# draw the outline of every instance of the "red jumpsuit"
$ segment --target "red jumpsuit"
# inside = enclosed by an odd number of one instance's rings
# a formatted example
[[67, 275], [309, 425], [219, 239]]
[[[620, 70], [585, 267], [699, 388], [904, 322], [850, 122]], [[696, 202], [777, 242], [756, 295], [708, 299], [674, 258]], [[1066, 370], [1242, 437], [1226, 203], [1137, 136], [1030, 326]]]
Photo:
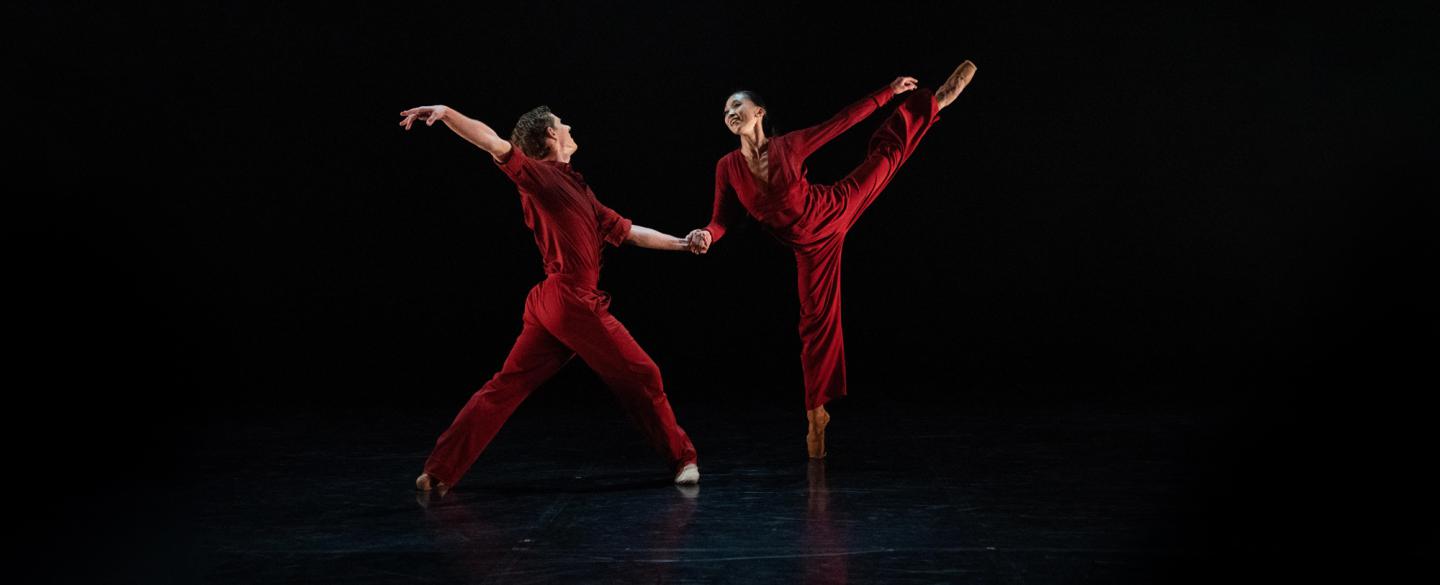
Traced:
[[706, 228], [712, 233], [712, 243], [724, 236], [727, 226], [738, 219], [742, 208], [794, 251], [797, 263], [798, 289], [801, 313], [799, 323], [807, 411], [847, 393], [841, 320], [841, 259], [845, 235], [891, 179], [934, 122], [938, 120], [938, 106], [929, 90], [915, 90], [872, 135], [865, 160], [850, 174], [834, 185], [814, 185], [807, 182], [803, 163], [810, 154], [887, 103], [894, 95], [888, 85], [845, 109], [825, 123], [768, 139], [769, 188], [761, 189], [739, 149], [719, 159], [716, 171], [716, 190], [712, 220]]
[[526, 225], [531, 228], [543, 258], [547, 278], [529, 291], [525, 306], [522, 330], [501, 370], [475, 393], [440, 437], [423, 470], [441, 483], [455, 486], [523, 399], [577, 354], [605, 381], [656, 449], [665, 456], [676, 471], [697, 460], [697, 453], [685, 432], [677, 424], [663, 388], [660, 370], [617, 319], [608, 312], [609, 295], [596, 288], [604, 244], [621, 245], [633, 224], [599, 202], [580, 174], [567, 163], [533, 160], [514, 147], [506, 161], [497, 164], [519, 188]]

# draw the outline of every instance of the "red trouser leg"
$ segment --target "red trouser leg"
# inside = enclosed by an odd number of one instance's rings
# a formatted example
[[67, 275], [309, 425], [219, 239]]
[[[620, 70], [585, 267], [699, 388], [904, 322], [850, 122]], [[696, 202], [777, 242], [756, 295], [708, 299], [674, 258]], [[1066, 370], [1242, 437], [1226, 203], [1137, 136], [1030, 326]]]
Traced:
[[841, 264], [844, 240], [844, 233], [839, 233], [826, 237], [815, 243], [795, 248], [800, 309], [799, 329], [802, 345], [801, 359], [806, 393], [806, 409], [811, 410], [847, 393], [843, 333], [841, 322]]
[[425, 472], [443, 483], [455, 486], [519, 404], [577, 353], [602, 377], [653, 445], [677, 469], [697, 460], [696, 452], [687, 435], [676, 422], [661, 383], [659, 369], [606, 307], [602, 296], [550, 279], [533, 289], [526, 303], [525, 325], [501, 371], [475, 394], [440, 438], [425, 465]]
[[661, 454], [675, 470], [697, 460], [696, 450], [684, 430], [678, 425], [664, 390], [660, 370], [620, 322], [609, 313], [605, 301], [586, 303], [556, 327], [556, 335], [573, 349], [599, 376], [617, 397], [621, 405], [640, 428], [655, 450]]
[[686, 464], [697, 462], [696, 450], [684, 430], [678, 425], [663, 388], [660, 370], [619, 321], [608, 312], [608, 298], [591, 291], [564, 287], [565, 292], [563, 316], [551, 316], [545, 321], [557, 338], [574, 350], [599, 376], [616, 396], [624, 409], [640, 428], [652, 446], [677, 471]]
[[531, 323], [528, 304], [525, 325], [500, 371], [472, 396], [437, 442], [424, 467], [425, 472], [440, 481], [453, 486], [461, 479], [519, 404], [542, 383], [550, 378], [575, 354], [537, 323]]
[[847, 198], [844, 229], [848, 231], [874, 201], [914, 150], [926, 132], [937, 119], [937, 105], [930, 91], [925, 89], [918, 89], [913, 92], [885, 121], [873, 134], [868, 147], [866, 159], [844, 179], [833, 185], [834, 196]]
[[845, 236], [893, 177], [937, 118], [937, 105], [930, 91], [922, 89], [914, 92], [891, 114], [872, 136], [865, 160], [843, 180], [830, 187], [826, 196], [844, 198], [844, 213], [819, 232], [827, 233], [817, 241], [795, 247], [798, 286], [801, 311], [799, 327], [802, 344], [802, 366], [805, 381], [807, 410], [816, 408], [847, 393], [843, 333], [841, 322], [841, 263]]

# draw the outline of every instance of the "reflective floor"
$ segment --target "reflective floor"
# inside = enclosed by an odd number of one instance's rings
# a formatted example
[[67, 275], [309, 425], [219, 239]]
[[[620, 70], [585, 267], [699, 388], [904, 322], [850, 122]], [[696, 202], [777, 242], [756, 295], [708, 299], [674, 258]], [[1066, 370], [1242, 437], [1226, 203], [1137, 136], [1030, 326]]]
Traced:
[[1236, 478], [1227, 447], [1236, 431], [1233, 418], [1219, 410], [1189, 407], [989, 405], [884, 402], [851, 398], [833, 405], [829, 457], [821, 463], [805, 459], [803, 413], [731, 403], [676, 402], [677, 414], [700, 451], [701, 484], [688, 490], [671, 485], [669, 472], [612, 403], [545, 400], [524, 404], [457, 488], [443, 500], [416, 493], [411, 486], [432, 443], [455, 413], [449, 409], [342, 411], [261, 417], [214, 428], [206, 440], [195, 445], [195, 467], [186, 479], [193, 501], [180, 530], [190, 579], [211, 583], [1130, 583], [1248, 580], [1241, 570], [1284, 571], [1263, 531], [1276, 527], [1251, 500], [1233, 493], [1248, 480]]

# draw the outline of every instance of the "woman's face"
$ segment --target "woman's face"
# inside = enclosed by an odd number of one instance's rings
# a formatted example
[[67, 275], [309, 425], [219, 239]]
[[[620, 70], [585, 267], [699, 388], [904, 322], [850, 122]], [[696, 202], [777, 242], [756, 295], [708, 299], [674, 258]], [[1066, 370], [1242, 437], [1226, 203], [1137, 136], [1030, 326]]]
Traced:
[[743, 93], [737, 93], [730, 96], [727, 100], [724, 111], [724, 122], [728, 130], [735, 134], [739, 134], [752, 131], [762, 120], [765, 113], [765, 109], [755, 105], [752, 100]]

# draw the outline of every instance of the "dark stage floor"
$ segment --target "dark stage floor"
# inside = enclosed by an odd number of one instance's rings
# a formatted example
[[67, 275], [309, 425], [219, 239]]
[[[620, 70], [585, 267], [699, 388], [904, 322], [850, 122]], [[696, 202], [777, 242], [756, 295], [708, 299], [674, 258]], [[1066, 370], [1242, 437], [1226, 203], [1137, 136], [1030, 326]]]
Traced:
[[679, 489], [607, 396], [575, 398], [580, 389], [546, 390], [524, 405], [455, 491], [440, 502], [417, 496], [411, 485], [434, 439], [454, 414], [449, 407], [256, 415], [214, 426], [193, 451], [173, 538], [188, 564], [150, 570], [189, 573], [182, 581], [214, 583], [1095, 583], [1234, 582], [1324, 571], [1321, 565], [1288, 565], [1308, 558], [1293, 507], [1265, 504], [1283, 470], [1245, 476], [1269, 455], [1240, 456], [1259, 435], [1233, 405], [1169, 405], [1151, 401], [1057, 400], [995, 404], [901, 402], [852, 397], [833, 405], [829, 459], [815, 464], [804, 459], [804, 415], [770, 404], [675, 397], [676, 412], [701, 451], [702, 483], [695, 489]]

